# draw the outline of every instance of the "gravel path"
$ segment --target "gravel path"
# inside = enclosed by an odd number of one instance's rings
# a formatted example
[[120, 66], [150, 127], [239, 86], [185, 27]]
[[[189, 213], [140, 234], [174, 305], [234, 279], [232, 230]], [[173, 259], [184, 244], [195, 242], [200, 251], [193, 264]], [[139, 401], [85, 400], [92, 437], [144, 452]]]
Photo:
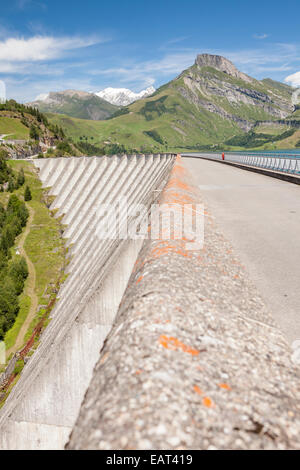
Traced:
[[[218, 228], [212, 215], [206, 213], [205, 243], [203, 251], [185, 251], [185, 240], [169, 241], [146, 241], [124, 297], [114, 326], [103, 348], [77, 422], [70, 439], [67, 449], [294, 449], [300, 446], [300, 400], [299, 369], [292, 365], [289, 347], [232, 248]], [[161, 202], [166, 203], [180, 203], [201, 202], [201, 195], [187, 183], [192, 180], [178, 159]]]

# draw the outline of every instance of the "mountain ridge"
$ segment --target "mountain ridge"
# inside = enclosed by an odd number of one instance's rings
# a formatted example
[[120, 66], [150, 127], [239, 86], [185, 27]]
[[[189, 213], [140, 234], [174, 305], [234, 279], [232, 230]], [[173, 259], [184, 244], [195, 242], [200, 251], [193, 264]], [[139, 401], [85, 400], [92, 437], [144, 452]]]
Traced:
[[[107, 141], [140, 151], [154, 152], [173, 148], [216, 148], [236, 136], [242, 135], [252, 130], [259, 122], [283, 120], [290, 117], [295, 110], [292, 100], [293, 88], [270, 79], [258, 80], [239, 71], [232, 62], [221, 56], [206, 54], [201, 54], [196, 57], [194, 64], [185, 70], [177, 77], [159, 88], [149, 97], [137, 101], [122, 109], [117, 117], [112, 116], [108, 121], [99, 122], [95, 143], [102, 144]], [[71, 124], [66, 120], [66, 133]]]
[[93, 93], [112, 104], [119, 106], [126, 106], [138, 100], [146, 97], [152, 95], [155, 91], [155, 87], [151, 86], [146, 89], [138, 93], [136, 93], [126, 88], [114, 88], [110, 87], [95, 93]]
[[47, 94], [38, 95], [41, 99], [28, 103], [26, 105], [36, 108], [45, 113], [49, 112], [53, 112], [61, 114], [65, 114], [70, 116], [84, 119], [99, 120], [106, 119], [113, 115], [120, 107], [114, 105], [91, 93], [83, 91], [69, 89], [58, 92], [50, 92]]

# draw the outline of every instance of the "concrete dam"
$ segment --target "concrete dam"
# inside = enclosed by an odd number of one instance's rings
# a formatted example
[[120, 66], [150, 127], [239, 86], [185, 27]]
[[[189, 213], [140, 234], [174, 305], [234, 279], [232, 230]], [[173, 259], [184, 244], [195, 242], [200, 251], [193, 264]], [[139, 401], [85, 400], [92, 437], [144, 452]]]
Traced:
[[1, 411], [0, 422], [1, 432], [0, 437], [1, 449], [48, 449], [63, 448], [72, 429], [104, 341], [111, 328], [121, 299], [142, 244], [142, 240], [114, 240], [110, 238], [102, 240], [94, 236], [97, 227], [98, 205], [103, 204], [112, 204], [121, 196], [126, 196], [128, 204], [143, 204], [150, 206], [157, 198], [167, 179], [174, 160], [173, 156], [159, 155], [158, 156], [82, 158], [35, 160], [43, 186], [50, 189], [49, 193], [54, 199], [51, 207], [66, 226], [65, 234], [70, 254], [69, 264], [67, 270], [68, 276], [59, 293], [59, 300], [51, 314], [51, 321], [43, 334], [39, 348], [31, 358]]
[[[43, 333], [38, 348], [26, 364], [20, 378], [0, 412], [0, 448], [5, 449], [208, 449], [297, 449], [300, 444], [300, 407], [299, 368], [292, 360], [292, 351], [280, 327], [236, 251], [224, 234], [195, 180], [203, 173], [201, 163], [190, 165], [186, 160], [174, 155], [41, 159], [34, 161], [44, 187], [53, 201], [50, 207], [62, 221], [68, 252], [67, 277], [58, 294], [58, 300], [51, 313], [51, 321]], [[108, 209], [124, 197], [129, 205], [143, 205], [147, 211], [158, 201], [163, 216], [173, 206], [179, 211], [187, 206], [194, 212], [204, 204], [205, 242], [202, 247], [186, 232], [179, 237], [114, 237], [115, 218], [99, 210], [100, 206]], [[121, 209], [117, 223], [122, 227], [126, 220], [129, 229], [136, 226], [136, 216]], [[172, 234], [178, 231], [176, 215], [170, 219]], [[105, 218], [108, 237], [102, 237], [100, 227]], [[234, 168], [229, 171], [244, 172]]]

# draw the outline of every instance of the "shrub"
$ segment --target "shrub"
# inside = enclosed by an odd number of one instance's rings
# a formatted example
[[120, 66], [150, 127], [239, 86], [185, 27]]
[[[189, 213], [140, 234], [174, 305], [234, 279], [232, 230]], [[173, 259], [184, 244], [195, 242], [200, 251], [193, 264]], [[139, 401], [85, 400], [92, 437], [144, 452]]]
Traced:
[[19, 187], [23, 186], [23, 185], [25, 182], [25, 177], [23, 168], [21, 168], [18, 175], [17, 180], [17, 186]]
[[29, 201], [32, 200], [32, 197], [30, 189], [28, 186], [26, 186], [24, 195], [24, 199], [25, 201]]
[[38, 128], [36, 126], [32, 125], [31, 124], [30, 130], [30, 134], [29, 132], [30, 139], [34, 139], [32, 140], [38, 141], [40, 136], [40, 132]]
[[164, 144], [164, 140], [163, 139], [160, 135], [156, 130], [151, 130], [149, 131], [144, 131], [144, 134], [148, 136], [157, 142], [163, 145]]
[[56, 147], [59, 152], [64, 154], [68, 154], [72, 153], [72, 150], [70, 144], [66, 141], [62, 141], [57, 144], [57, 147]]
[[4, 149], [0, 149], [0, 159], [4, 159], [3, 160], [8, 158], [9, 156], [8, 152]]
[[28, 276], [28, 269], [27, 264], [24, 258], [22, 257], [20, 258], [15, 260], [11, 262], [8, 272], [8, 276], [12, 279], [16, 290], [17, 295], [21, 294], [24, 288], [24, 284], [26, 279]]
[[114, 118], [120, 116], [124, 115], [129, 114], [130, 111], [128, 107], [124, 107], [114, 112], [110, 117], [106, 118], [106, 120], [109, 120]]
[[259, 147], [267, 143], [274, 142], [282, 140], [291, 136], [295, 133], [295, 129], [290, 129], [278, 135], [267, 134], [259, 133], [255, 133], [251, 131], [246, 134], [236, 136], [226, 141], [225, 144], [232, 146], [236, 146], [248, 148], [252, 148]]
[[24, 367], [24, 361], [20, 359], [20, 360], [17, 361], [15, 365], [14, 372], [15, 375], [19, 375], [22, 371]]
[[8, 153], [5, 151], [0, 150], [0, 184], [2, 184], [6, 182], [8, 182], [9, 178], [11, 178], [13, 174], [11, 168], [8, 166], [6, 161], [3, 155], [3, 153], [1, 157], [1, 152], [3, 152]]

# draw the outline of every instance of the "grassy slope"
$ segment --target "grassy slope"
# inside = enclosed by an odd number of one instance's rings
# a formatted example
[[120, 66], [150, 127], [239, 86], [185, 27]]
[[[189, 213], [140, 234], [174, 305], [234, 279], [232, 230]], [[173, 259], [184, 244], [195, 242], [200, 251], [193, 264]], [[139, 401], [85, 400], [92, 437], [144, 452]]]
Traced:
[[[208, 94], [203, 89], [203, 84], [211, 85], [232, 86], [269, 94], [275, 101], [279, 97], [289, 101], [292, 89], [287, 86], [271, 80], [258, 81], [254, 80], [253, 83], [246, 83], [241, 80], [209, 67], [202, 67], [201, 72], [201, 86], [191, 92], [184, 81], [186, 76], [193, 77], [196, 83], [199, 76], [199, 69], [194, 66], [184, 72], [176, 79], [160, 88], [153, 96], [136, 102], [129, 106], [129, 113], [106, 121], [98, 122], [86, 120], [80, 120], [60, 115], [48, 115], [51, 121], [62, 126], [68, 136], [72, 137], [76, 141], [81, 136], [87, 136], [90, 143], [103, 145], [105, 141], [121, 144], [130, 149], [155, 151], [167, 150], [180, 150], [214, 144], [221, 144], [233, 136], [244, 133], [235, 122], [208, 111], [202, 106], [200, 102], [212, 103], [226, 112], [248, 121], [275, 120], [273, 116], [260, 107], [242, 103], [230, 102], [226, 97]], [[189, 95], [187, 100], [183, 95], [183, 91]], [[273, 104], [274, 109], [278, 106]]]
[[29, 137], [29, 129], [21, 123], [19, 119], [7, 117], [2, 115], [0, 111], [0, 135], [3, 134], [12, 134], [7, 137], [8, 139], [27, 140]]
[[70, 117], [66, 115], [53, 113], [47, 113], [46, 115], [50, 122], [57, 125], [61, 126], [65, 131], [67, 136], [72, 138], [74, 141], [78, 141], [80, 136], [94, 137], [93, 143], [98, 143], [102, 141], [99, 137], [102, 127], [103, 121], [97, 121], [75, 118]]
[[[42, 101], [35, 102], [41, 112], [46, 113], [56, 113], [63, 114], [77, 118], [84, 119], [104, 119], [109, 116], [115, 113], [119, 108], [119, 107], [107, 102], [99, 97], [93, 96], [86, 98], [81, 98], [74, 96], [64, 96], [63, 98], [64, 102], [60, 104], [50, 105]], [[98, 115], [95, 117], [92, 115], [96, 113]]]
[[275, 126], [260, 124], [262, 125], [257, 126], [254, 130], [255, 133], [259, 133], [275, 135], [279, 135], [289, 129], [289, 127], [285, 125], [273, 125]]
[[[25, 172], [26, 182], [30, 187], [32, 195], [32, 201], [28, 202], [35, 212], [32, 228], [25, 242], [24, 247], [36, 270], [36, 293], [38, 297], [39, 305], [46, 305], [49, 301], [49, 294], [51, 294], [51, 284], [55, 284], [61, 274], [64, 262], [64, 249], [63, 242], [60, 236], [59, 228], [59, 222], [53, 218], [42, 200], [43, 191], [40, 180], [37, 176], [33, 167], [30, 163], [22, 161], [9, 161], [9, 166], [18, 171], [22, 166]], [[15, 323], [11, 330], [7, 332], [5, 339], [6, 347], [10, 348], [13, 344], [27, 316], [30, 306], [30, 299], [22, 293], [20, 299], [21, 308]], [[9, 197], [8, 193], [0, 193], [0, 202], [6, 203]], [[14, 193], [22, 197], [25, 189], [21, 188]], [[34, 325], [39, 319], [38, 314], [35, 320], [28, 332], [27, 337], [32, 330]], [[19, 245], [17, 239], [15, 246]], [[47, 292], [48, 285], [50, 287]]]
[[292, 91], [290, 86], [280, 82], [272, 80], [273, 79], [267, 78], [265, 79], [264, 79], [260, 82], [266, 89], [267, 90], [271, 88], [272, 90], [277, 89], [280, 93], [282, 95], [286, 97], [286, 98], [290, 98], [291, 94]]
[[300, 141], [300, 130], [297, 130], [293, 135], [287, 138], [276, 143], [276, 148], [279, 149], [291, 149], [295, 148], [297, 143]]
[[298, 120], [300, 119], [300, 109], [297, 109], [290, 117], [293, 119]]
[[[167, 144], [169, 150], [186, 148], [196, 146], [222, 143], [232, 136], [243, 133], [241, 129], [233, 122], [194, 104], [185, 99], [180, 93], [180, 89], [186, 87], [183, 80], [185, 74], [196, 72], [193, 66], [174, 81], [160, 88], [153, 96], [136, 102], [129, 106], [130, 113], [107, 121], [95, 122], [73, 119], [66, 116], [48, 115], [51, 121], [62, 126], [67, 134], [75, 140], [84, 135], [94, 139], [89, 141], [99, 145], [106, 141], [123, 144], [127, 147], [140, 149], [145, 146], [153, 151], [159, 151], [167, 147], [144, 133], [155, 130]], [[227, 112], [248, 120], [267, 120], [272, 117], [262, 109], [250, 105], [230, 103], [226, 98], [214, 96], [213, 100], [216, 105], [223, 108]], [[245, 86], [244, 82], [205, 66], [202, 72], [204, 80], [218, 79], [231, 84]], [[247, 87], [266, 93], [271, 89], [271, 83], [255, 82]], [[280, 93], [289, 96], [290, 90], [285, 88]], [[206, 97], [199, 92], [199, 99], [209, 101]], [[273, 93], [279, 93], [278, 89], [273, 87]]]
[[[139, 101], [130, 106], [130, 113], [107, 121], [98, 122], [81, 120], [57, 115], [47, 115], [50, 121], [63, 127], [67, 135], [76, 140], [81, 136], [94, 137], [93, 143], [102, 143], [109, 140], [113, 143], [119, 143], [131, 148], [140, 148], [145, 145], [155, 151], [165, 147], [143, 132], [156, 130], [168, 143], [168, 149], [183, 147], [189, 145], [209, 144], [213, 141], [217, 143], [240, 131], [236, 125], [204, 110], [200, 111], [195, 105], [191, 105], [173, 90], [168, 90], [167, 92], [163, 91], [148, 99]], [[154, 107], [159, 108], [159, 99], [166, 97], [163, 103], [166, 111], [162, 114], [155, 110], [149, 114], [149, 121], [141, 112], [146, 103], [154, 103]]]

